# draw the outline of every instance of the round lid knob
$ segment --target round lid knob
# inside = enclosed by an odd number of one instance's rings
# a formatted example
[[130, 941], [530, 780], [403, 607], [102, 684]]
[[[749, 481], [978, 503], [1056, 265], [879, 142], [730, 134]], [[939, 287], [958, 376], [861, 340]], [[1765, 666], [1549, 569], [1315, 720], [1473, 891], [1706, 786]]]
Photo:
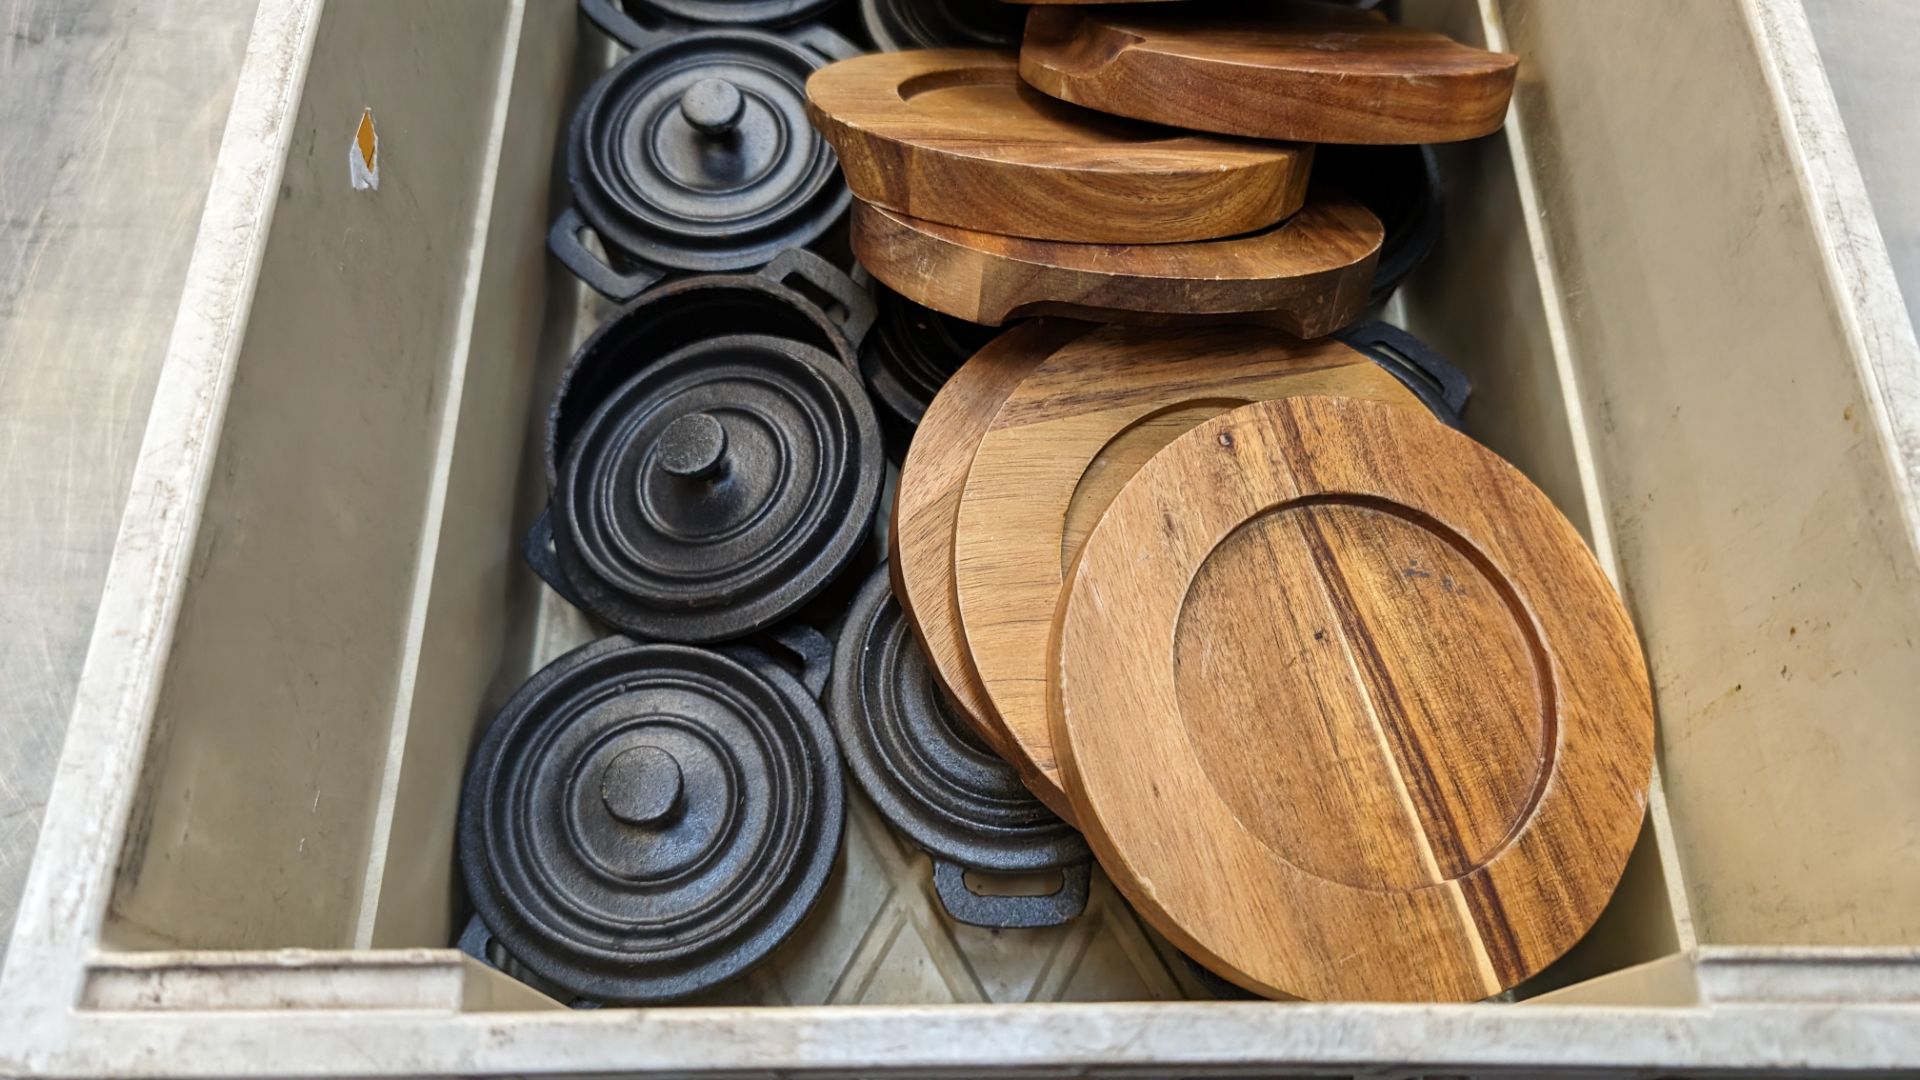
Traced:
[[712, 478], [725, 472], [728, 441], [725, 427], [710, 413], [701, 412], [681, 416], [670, 423], [655, 444], [661, 467], [671, 475], [686, 479]]
[[744, 113], [746, 104], [744, 94], [732, 83], [720, 78], [702, 78], [683, 91], [679, 99], [679, 107], [682, 115], [691, 126], [707, 135], [724, 135], [734, 130]]
[[619, 821], [636, 826], [650, 825], [666, 819], [680, 804], [683, 785], [682, 770], [672, 754], [658, 747], [640, 746], [623, 752], [605, 767], [601, 779], [601, 797], [608, 811]]

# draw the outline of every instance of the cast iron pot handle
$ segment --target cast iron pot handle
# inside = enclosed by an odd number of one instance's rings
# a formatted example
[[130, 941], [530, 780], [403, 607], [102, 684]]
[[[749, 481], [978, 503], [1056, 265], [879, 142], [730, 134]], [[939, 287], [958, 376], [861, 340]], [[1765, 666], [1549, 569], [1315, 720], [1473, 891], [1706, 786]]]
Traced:
[[548, 248], [571, 272], [597, 292], [616, 302], [623, 303], [631, 300], [664, 277], [664, 272], [650, 267], [628, 273], [618, 272], [598, 258], [580, 241], [579, 233], [588, 226], [576, 208], [569, 207], [560, 214], [549, 231]]
[[788, 30], [783, 34], [788, 40], [811, 50], [831, 61], [844, 60], [861, 54], [862, 50], [848, 39], [823, 23], [809, 22]]
[[559, 562], [555, 548], [551, 517], [553, 512], [550, 507], [543, 509], [521, 544], [523, 558], [539, 577], [555, 592], [569, 603], [583, 611], [588, 610], [566, 576]]
[[1030, 929], [1063, 925], [1080, 915], [1084, 910], [1089, 894], [1091, 863], [1085, 860], [1062, 869], [1062, 886], [1056, 893], [1043, 896], [987, 896], [975, 892], [966, 884], [963, 867], [934, 856], [933, 879], [936, 893], [948, 913], [958, 922], [993, 929]]
[[564, 1004], [571, 1003], [569, 1007], [578, 1010], [600, 1009], [599, 1003], [575, 998], [572, 994], [545, 981], [509, 956], [507, 965], [497, 964], [489, 954], [494, 937], [479, 915], [474, 914], [456, 944], [458, 950], [488, 967], [520, 982]]
[[1472, 391], [1470, 380], [1446, 357], [1413, 335], [1384, 321], [1374, 320], [1335, 333], [1338, 340], [1372, 357], [1430, 406], [1437, 399], [1445, 408], [1436, 411], [1449, 426], [1458, 428]]
[[878, 317], [877, 307], [870, 293], [823, 257], [802, 248], [790, 248], [780, 253], [760, 271], [760, 276], [783, 285], [789, 278], [798, 277], [830, 296], [846, 309], [845, 317], [836, 321], [852, 347], [857, 350]]
[[764, 646], [777, 650], [794, 660], [799, 667], [796, 677], [816, 701], [824, 692], [832, 672], [834, 645], [826, 635], [811, 626], [796, 622], [782, 625], [762, 634]]
[[604, 33], [631, 50], [638, 51], [669, 35], [648, 29], [619, 8], [616, 0], [579, 0], [581, 10], [590, 21]]

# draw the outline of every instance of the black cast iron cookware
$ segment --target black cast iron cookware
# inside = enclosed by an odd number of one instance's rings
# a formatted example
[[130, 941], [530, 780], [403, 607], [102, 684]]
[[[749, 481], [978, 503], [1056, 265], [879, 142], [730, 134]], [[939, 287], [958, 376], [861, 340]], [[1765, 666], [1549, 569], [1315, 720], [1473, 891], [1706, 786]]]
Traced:
[[803, 608], [851, 563], [868, 539], [885, 468], [877, 420], [854, 374], [835, 358], [789, 339], [744, 334], [702, 340], [653, 363], [608, 396], [584, 423], [563, 458], [551, 505], [523, 547], [532, 566], [563, 596], [613, 628], [654, 640], [707, 643], [744, 637], [780, 623]]
[[[764, 959], [802, 920], [822, 892], [839, 847], [844, 823], [844, 788], [833, 740], [812, 688], [758, 649], [742, 645], [719, 650], [639, 643], [614, 636], [564, 655], [530, 679], [501, 710], [474, 753], [463, 794], [457, 842], [465, 881], [476, 911], [498, 946], [543, 987], [594, 1002], [633, 1004], [677, 1000], [726, 982]], [[805, 676], [816, 688], [825, 674], [816, 667]]]
[[[1090, 880], [1090, 855], [1082, 836], [1045, 807], [1023, 787], [1014, 770], [974, 737], [943, 696], [890, 588], [887, 566], [873, 573], [854, 601], [837, 635], [827, 711], [851, 774], [891, 824], [933, 858], [935, 891], [949, 914], [961, 922], [991, 928], [1023, 928], [1059, 925], [1077, 916], [1085, 908]], [[1055, 894], [1039, 896], [1007, 896], [978, 894], [965, 882], [967, 870], [993, 875], [1023, 875], [1059, 871], [1063, 882]]]
[[[777, 32], [725, 26], [648, 30], [609, 6], [604, 12], [616, 37], [634, 51], [592, 85], [576, 106], [568, 133], [567, 172], [574, 205], [561, 213], [549, 233], [549, 247], [564, 264], [591, 287], [614, 300], [627, 301], [674, 271], [732, 272], [764, 264], [781, 251], [814, 241], [844, 214], [851, 200], [832, 149], [809, 124], [805, 110], [805, 81], [820, 66], [858, 50], [832, 29], [812, 22]], [[590, 228], [600, 241], [605, 260], [586, 246], [583, 235]]]

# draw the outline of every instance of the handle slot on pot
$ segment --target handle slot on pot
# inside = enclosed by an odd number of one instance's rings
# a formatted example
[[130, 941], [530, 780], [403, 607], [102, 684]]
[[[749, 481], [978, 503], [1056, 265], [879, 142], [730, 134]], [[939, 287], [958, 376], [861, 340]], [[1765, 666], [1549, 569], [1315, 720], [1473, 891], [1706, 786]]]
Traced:
[[988, 895], [976, 892], [966, 880], [966, 869], [936, 856], [933, 860], [933, 880], [936, 894], [949, 915], [959, 922], [991, 929], [1032, 929], [1064, 925], [1080, 915], [1085, 909], [1090, 889], [1091, 863], [1084, 861], [1061, 868], [1061, 887], [1052, 894], [1036, 896], [1008, 896]]
[[1336, 333], [1336, 338], [1351, 347], [1366, 354], [1394, 375], [1451, 427], [1458, 428], [1472, 392], [1471, 382], [1449, 359], [1407, 331], [1376, 319]]
[[554, 222], [548, 234], [548, 249], [579, 279], [608, 299], [622, 303], [632, 300], [667, 276], [663, 270], [649, 266], [643, 266], [628, 272], [616, 270], [604, 259], [594, 253], [583, 241], [582, 234], [590, 228], [576, 208], [568, 207]]
[[522, 556], [532, 570], [557, 594], [569, 603], [583, 611], [589, 610], [567, 577], [558, 559], [551, 519], [552, 511], [550, 506], [543, 509], [521, 544]]
[[809, 22], [785, 31], [781, 36], [832, 61], [843, 60], [862, 54], [862, 50], [850, 40], [823, 23]]
[[854, 349], [858, 349], [877, 319], [878, 309], [870, 293], [826, 259], [803, 248], [790, 248], [776, 256], [759, 272], [761, 276], [800, 293], [812, 302], [836, 324]]
[[833, 664], [834, 644], [825, 634], [803, 623], [789, 623], [767, 631], [752, 640], [758, 654], [742, 657], [735, 652], [739, 647], [721, 649], [738, 659], [769, 662], [793, 675], [816, 701], [822, 696], [830, 678]]

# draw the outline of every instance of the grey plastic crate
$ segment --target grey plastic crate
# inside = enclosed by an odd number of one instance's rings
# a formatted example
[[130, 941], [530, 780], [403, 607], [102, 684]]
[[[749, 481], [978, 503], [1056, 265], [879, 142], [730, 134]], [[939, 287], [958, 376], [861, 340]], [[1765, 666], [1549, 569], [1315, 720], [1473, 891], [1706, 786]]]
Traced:
[[[1079, 925], [1034, 935], [954, 928], [930, 900], [924, 861], [857, 805], [831, 900], [771, 965], [703, 1007], [572, 1012], [452, 951], [454, 811], [467, 747], [506, 691], [586, 631], [517, 565], [513, 545], [541, 498], [536, 416], [558, 365], [602, 311], [544, 257], [554, 143], [576, 78], [607, 59], [565, 0], [264, 0], [258, 18], [0, 992], [0, 1071], [85, 1075], [1207, 1075], [1871, 1070], [1920, 1063], [1920, 724], [1920, 490], [1920, 356], [1796, 0], [1701, 3], [1409, 0], [1408, 16], [1524, 56], [1514, 115], [1502, 136], [1444, 150], [1452, 185], [1447, 238], [1390, 313], [1467, 366], [1479, 389], [1469, 427], [1534, 478], [1585, 532], [1628, 596], [1654, 670], [1662, 748], [1648, 825], [1615, 903], [1583, 944], [1510, 1003], [1465, 1006], [1180, 1002], [1200, 988], [1102, 882]], [[378, 191], [349, 184], [348, 141], [369, 106], [381, 137]]]

